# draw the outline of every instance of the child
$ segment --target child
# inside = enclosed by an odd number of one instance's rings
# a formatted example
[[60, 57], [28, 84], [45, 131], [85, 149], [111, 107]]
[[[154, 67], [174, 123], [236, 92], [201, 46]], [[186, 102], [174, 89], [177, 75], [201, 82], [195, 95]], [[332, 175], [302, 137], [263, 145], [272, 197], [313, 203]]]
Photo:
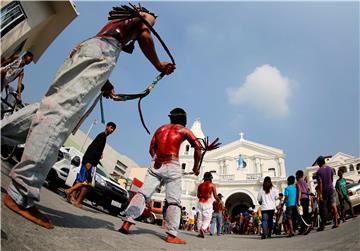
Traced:
[[307, 226], [305, 223], [310, 223], [309, 206], [309, 190], [308, 185], [304, 179], [304, 174], [302, 170], [298, 170], [296, 173], [296, 177], [297, 183], [296, 181], [297, 191], [297, 204], [302, 206], [303, 210], [303, 218], [301, 222], [301, 227], [299, 233], [300, 234], [307, 234], [306, 230]]
[[345, 210], [345, 201], [347, 202], [353, 218], [357, 216], [354, 213], [354, 211], [351, 202], [350, 202], [346, 186], [346, 180], [347, 179], [343, 178], [343, 170], [339, 168], [338, 173], [339, 178], [336, 182], [336, 183], [335, 187], [339, 198], [340, 204], [341, 216], [344, 223], [345, 221], [345, 215], [346, 217]]
[[285, 189], [284, 193], [285, 197], [286, 209], [286, 215], [288, 226], [288, 236], [286, 237], [290, 237], [294, 236], [294, 224], [296, 224], [297, 208], [296, 210], [297, 190], [295, 184], [295, 177], [293, 176], [289, 176], [287, 180], [288, 184], [288, 185]]

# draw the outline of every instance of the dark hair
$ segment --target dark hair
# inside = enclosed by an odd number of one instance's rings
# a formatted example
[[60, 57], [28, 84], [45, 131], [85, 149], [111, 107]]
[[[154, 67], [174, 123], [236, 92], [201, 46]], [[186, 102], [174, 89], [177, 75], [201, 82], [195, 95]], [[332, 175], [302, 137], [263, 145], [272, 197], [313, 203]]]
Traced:
[[323, 156], [319, 156], [316, 161], [317, 165], [320, 167], [324, 165], [325, 164], [325, 160]]
[[26, 51], [26, 52], [23, 56], [23, 58], [27, 56], [32, 57], [33, 57], [33, 53], [29, 52], [31, 51]]
[[109, 126], [113, 127], [114, 131], [116, 128], [116, 124], [113, 122], [108, 122], [106, 126], [108, 127]]
[[168, 115], [172, 124], [179, 124], [185, 126], [186, 126], [187, 120], [186, 116], [186, 112], [181, 108], [176, 108], [172, 110], [169, 115]]
[[298, 180], [304, 176], [304, 174], [302, 170], [298, 170], [296, 173], [296, 179]]
[[273, 185], [271, 181], [271, 178], [268, 176], [267, 175], [264, 179], [263, 184], [263, 191], [264, 189], [265, 193], [269, 193], [271, 188], [273, 187]]
[[211, 181], [213, 178], [212, 174], [210, 173], [212, 172], [205, 172], [203, 178], [204, 181]]
[[283, 193], [279, 193], [279, 196], [283, 196]]
[[291, 185], [295, 183], [295, 177], [292, 175], [287, 178], [288, 185]]
[[137, 8], [139, 12], [143, 12], [147, 13], [151, 15], [156, 19], [158, 16], [153, 12], [142, 6], [141, 7], [139, 3], [139, 7], [137, 7]]
[[345, 166], [341, 166], [339, 169], [339, 171], [342, 171], [340, 172], [345, 173], [346, 169], [346, 167]]

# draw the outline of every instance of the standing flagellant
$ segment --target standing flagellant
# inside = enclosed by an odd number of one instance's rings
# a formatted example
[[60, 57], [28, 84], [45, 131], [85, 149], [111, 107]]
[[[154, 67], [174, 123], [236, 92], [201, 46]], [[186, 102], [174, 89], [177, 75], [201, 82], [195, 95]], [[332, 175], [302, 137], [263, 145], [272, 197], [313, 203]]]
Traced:
[[148, 201], [163, 180], [166, 190], [166, 196], [165, 198], [167, 202], [166, 217], [167, 234], [166, 241], [175, 244], [184, 244], [186, 242], [177, 237], [177, 231], [180, 223], [181, 203], [180, 199], [181, 193], [181, 182], [182, 170], [179, 163], [179, 149], [182, 142], [186, 140], [194, 147], [194, 162], [193, 171], [196, 176], [199, 175], [199, 171], [202, 146], [193, 133], [186, 127], [186, 112], [180, 108], [175, 108], [169, 114], [171, 124], [166, 124], [158, 128], [151, 140], [149, 152], [152, 158], [151, 165], [145, 177], [144, 183], [139, 192], [132, 199], [125, 212], [124, 222], [119, 231], [125, 234], [129, 234], [129, 229], [131, 225], [135, 224], [134, 220], [141, 215], [145, 207], [145, 201]]
[[216, 201], [220, 202], [220, 199], [217, 194], [215, 185], [212, 182], [213, 177], [211, 173], [212, 172], [205, 172], [203, 178], [204, 182], [199, 185], [198, 187], [197, 196], [199, 200], [198, 207], [199, 214], [198, 221], [198, 225], [197, 225], [199, 233], [198, 237], [203, 238], [205, 238], [204, 233], [207, 229], [209, 227], [212, 216], [213, 210], [213, 205], [211, 200], [210, 200], [212, 193]]

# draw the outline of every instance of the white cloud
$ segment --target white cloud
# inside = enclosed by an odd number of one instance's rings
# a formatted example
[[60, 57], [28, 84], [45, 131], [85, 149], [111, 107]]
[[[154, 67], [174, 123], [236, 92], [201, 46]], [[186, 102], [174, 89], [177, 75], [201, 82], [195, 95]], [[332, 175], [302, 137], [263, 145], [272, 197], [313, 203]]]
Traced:
[[236, 88], [228, 88], [227, 92], [230, 103], [236, 105], [246, 105], [264, 113], [268, 117], [283, 117], [287, 115], [289, 111], [288, 102], [290, 91], [289, 81], [286, 77], [282, 76], [281, 72], [275, 67], [268, 65], [263, 65], [258, 67], [250, 74], [246, 77], [246, 81], [240, 86]]

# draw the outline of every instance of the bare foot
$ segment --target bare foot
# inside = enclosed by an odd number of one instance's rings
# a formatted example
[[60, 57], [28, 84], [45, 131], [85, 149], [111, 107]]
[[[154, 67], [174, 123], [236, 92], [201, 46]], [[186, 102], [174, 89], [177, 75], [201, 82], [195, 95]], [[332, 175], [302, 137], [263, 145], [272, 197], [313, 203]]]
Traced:
[[32, 222], [48, 229], [52, 229], [55, 227], [54, 226], [50, 219], [43, 214], [35, 207], [28, 208], [24, 208], [16, 204], [14, 200], [7, 194], [5, 194], [3, 198], [4, 204], [9, 208], [23, 217]]
[[73, 202], [73, 205], [81, 209], [83, 209], [83, 208], [82, 204], [79, 204], [75, 202], [74, 204]]
[[64, 196], [66, 200], [67, 200], [70, 204], [73, 196], [72, 195], [68, 190], [69, 189], [65, 189], [64, 192], [65, 192], [65, 196]]
[[168, 234], [165, 240], [166, 242], [174, 244], [185, 244], [187, 243], [183, 240], [182, 240], [176, 236], [173, 236]]
[[199, 233], [197, 237], [204, 238], [205, 238], [204, 232], [205, 231], [201, 229], [200, 228]]

